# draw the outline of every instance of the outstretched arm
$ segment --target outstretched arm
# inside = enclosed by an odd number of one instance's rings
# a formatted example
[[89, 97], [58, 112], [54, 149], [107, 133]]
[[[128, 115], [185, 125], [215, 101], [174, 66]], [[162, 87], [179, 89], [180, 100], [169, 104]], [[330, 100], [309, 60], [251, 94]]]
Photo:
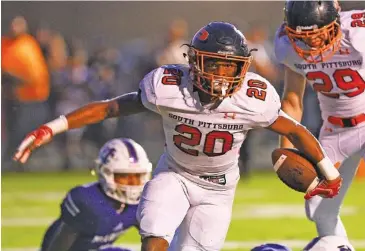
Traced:
[[61, 133], [70, 129], [79, 128], [105, 120], [105, 119], [120, 116], [125, 116], [138, 113], [146, 110], [141, 101], [140, 92], [132, 92], [117, 97], [110, 100], [90, 103], [64, 116], [58, 118], [41, 126], [36, 130], [27, 135], [18, 148], [13, 158], [15, 161], [19, 161], [25, 163], [33, 150], [49, 142], [54, 135]]
[[121, 116], [125, 116], [138, 113], [146, 110], [141, 101], [139, 92], [132, 92], [117, 97], [110, 100], [95, 102], [86, 105], [66, 115], [67, 122], [68, 126], [66, 130], [71, 129], [83, 127], [87, 125], [97, 123], [106, 119], [109, 118]]

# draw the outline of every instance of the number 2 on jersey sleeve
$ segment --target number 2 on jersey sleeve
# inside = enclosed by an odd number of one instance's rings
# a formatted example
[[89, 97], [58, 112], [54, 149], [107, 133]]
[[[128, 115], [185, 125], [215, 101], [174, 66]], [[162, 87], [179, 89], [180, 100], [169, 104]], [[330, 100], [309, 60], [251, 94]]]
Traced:
[[351, 17], [353, 20], [351, 23], [351, 27], [356, 28], [354, 27], [358, 27], [365, 28], [365, 12], [360, 12], [362, 13], [355, 13], [351, 15]]
[[[210, 157], [219, 156], [224, 154], [232, 149], [233, 141], [233, 134], [227, 131], [211, 131], [206, 135], [203, 147], [203, 153]], [[200, 145], [202, 138], [202, 134], [198, 128], [183, 124], [180, 124], [175, 127], [175, 131], [181, 134], [179, 135], [174, 135], [173, 138], [174, 143], [177, 148], [186, 153], [193, 156], [199, 156], [199, 150], [189, 148], [182, 145], [183, 144], [187, 146], [191, 146], [192, 147]], [[216, 143], [219, 139], [222, 145], [220, 152], [214, 152]]]
[[253, 97], [262, 101], [265, 101], [267, 92], [265, 91], [267, 88], [267, 84], [264, 82], [258, 80], [252, 79], [247, 82], [247, 83], [250, 88], [247, 89], [246, 95], [249, 97]]
[[[349, 97], [354, 97], [364, 92], [365, 90], [365, 81], [357, 71], [348, 68], [346, 69], [338, 69], [333, 73], [333, 77], [338, 87], [342, 90], [346, 91], [355, 89], [356, 90], [343, 94]], [[324, 95], [333, 98], [339, 98], [339, 94], [335, 93], [329, 93], [333, 88], [333, 84], [331, 78], [326, 73], [319, 71], [314, 72], [308, 72], [306, 75], [306, 79], [314, 81], [319, 80], [318, 82], [314, 82], [313, 87], [315, 91], [320, 92]]]
[[161, 80], [162, 84], [167, 85], [180, 85], [181, 83], [181, 78], [183, 74], [183, 73], [180, 69], [174, 68], [165, 68], [163, 73], [164, 75]]

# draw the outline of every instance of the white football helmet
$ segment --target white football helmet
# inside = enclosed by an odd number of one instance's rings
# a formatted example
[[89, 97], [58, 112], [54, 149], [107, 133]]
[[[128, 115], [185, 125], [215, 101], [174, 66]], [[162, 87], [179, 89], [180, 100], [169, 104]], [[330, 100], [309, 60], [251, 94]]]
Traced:
[[323, 237], [317, 237], [312, 240], [303, 250], [304, 251], [355, 251], [354, 247], [351, 245], [346, 237], [334, 236], [327, 236]]
[[[130, 204], [138, 204], [144, 186], [151, 176], [152, 166], [143, 147], [131, 139], [121, 138], [108, 141], [100, 150], [96, 163], [96, 172], [100, 183], [105, 193], [110, 197], [123, 203]], [[118, 184], [115, 180], [115, 174], [140, 174], [140, 185], [126, 185]]]

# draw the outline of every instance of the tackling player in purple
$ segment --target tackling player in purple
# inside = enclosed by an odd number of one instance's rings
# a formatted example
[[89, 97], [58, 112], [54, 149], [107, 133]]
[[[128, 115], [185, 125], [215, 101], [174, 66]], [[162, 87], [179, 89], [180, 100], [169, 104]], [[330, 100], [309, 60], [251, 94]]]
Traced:
[[46, 231], [43, 241], [41, 251], [83, 251], [92, 250], [115, 251], [125, 251], [130, 250], [111, 246], [116, 240], [121, 235], [128, 229], [132, 227], [138, 227], [138, 223], [136, 217], [136, 212], [140, 197], [145, 183], [149, 180], [152, 166], [143, 148], [133, 140], [120, 138], [109, 141], [102, 147], [99, 153], [95, 170], [98, 177], [98, 181], [94, 183], [73, 187], [66, 195], [61, 205], [61, 212], [59, 217]]

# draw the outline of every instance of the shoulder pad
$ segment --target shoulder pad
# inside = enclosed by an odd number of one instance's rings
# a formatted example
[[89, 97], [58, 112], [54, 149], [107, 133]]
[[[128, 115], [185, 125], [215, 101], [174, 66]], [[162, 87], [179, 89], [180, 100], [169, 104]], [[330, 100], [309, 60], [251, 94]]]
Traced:
[[145, 92], [149, 101], [155, 104], [158, 98], [167, 98], [172, 95], [179, 90], [179, 86], [180, 86], [184, 77], [188, 76], [189, 65], [164, 65], [152, 71], [144, 77], [140, 84], [140, 89]]
[[99, 220], [96, 216], [93, 210], [93, 203], [88, 203], [88, 200], [93, 197], [89, 194], [94, 187], [93, 186], [85, 187], [81, 186], [77, 186], [70, 190], [64, 199], [61, 205], [61, 214], [60, 219], [67, 224], [79, 232], [92, 234], [94, 232], [98, 224]]
[[365, 38], [365, 10], [350, 10], [352, 11], [348, 11], [340, 12], [341, 28], [343, 32], [343, 34], [355, 49], [360, 52], [365, 52], [365, 42], [364, 44]]
[[[275, 101], [276, 101], [276, 96], [279, 96], [278, 95], [275, 89], [269, 81], [263, 77], [257, 74], [252, 72], [248, 72], [244, 80], [242, 89], [239, 91], [241, 98], [247, 99], [251, 103], [256, 103], [258, 104], [257, 108], [262, 108], [266, 107], [268, 102]], [[253, 89], [261, 90], [266, 94], [259, 95], [261, 94], [255, 94], [250, 91]]]
[[271, 85], [269, 81], [257, 74], [250, 72], [245, 77], [242, 89], [238, 93], [238, 95], [234, 97], [234, 101], [237, 107], [243, 110], [249, 111], [250, 116], [253, 123], [251, 127], [266, 127], [276, 120], [278, 116], [281, 105], [279, 96], [275, 88]]
[[183, 82], [184, 77], [188, 76], [188, 71], [189, 67], [186, 65], [164, 65], [159, 68], [155, 77], [155, 89], [156, 95], [158, 99], [167, 99], [173, 97], [180, 92], [179, 88], [180, 88]]
[[81, 213], [82, 203], [83, 205], [83, 199], [85, 191], [85, 188], [81, 186], [77, 186], [77, 187], [72, 188], [67, 194], [63, 201], [62, 205], [63, 209], [67, 211], [70, 215], [74, 217]]

